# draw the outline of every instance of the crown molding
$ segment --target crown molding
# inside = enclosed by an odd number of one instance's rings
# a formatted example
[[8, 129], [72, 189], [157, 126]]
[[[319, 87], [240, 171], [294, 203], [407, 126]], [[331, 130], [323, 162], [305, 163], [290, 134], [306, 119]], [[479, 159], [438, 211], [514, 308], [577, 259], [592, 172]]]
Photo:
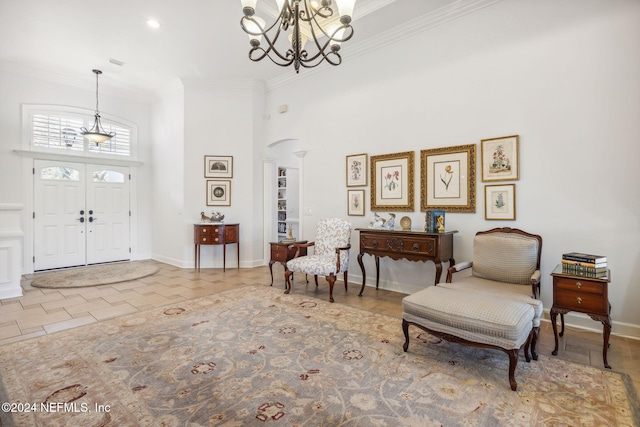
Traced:
[[248, 89], [262, 92], [266, 92], [266, 86], [264, 81], [253, 79], [228, 79], [206, 78], [180, 78], [184, 88], [209, 88], [232, 89]]
[[[480, 10], [498, 3], [503, 0], [480, 0], [462, 1], [458, 0], [434, 11], [382, 32], [376, 36], [361, 42], [356, 42], [348, 47], [348, 55], [349, 59], [369, 54], [383, 47], [406, 39]], [[306, 69], [303, 77], [297, 74], [285, 74], [266, 81], [267, 90], [270, 91], [286, 85], [292, 82], [297, 78], [302, 78], [325, 71], [321, 68]]]
[[[81, 78], [65, 74], [50, 71], [35, 67], [4, 60], [0, 60], [0, 71], [4, 71], [42, 80], [54, 83], [87, 90], [95, 90], [95, 78], [89, 78], [89, 74], [85, 77]], [[153, 98], [153, 93], [143, 90], [127, 86], [116, 84], [105, 84], [102, 79], [100, 82], [100, 88], [109, 87], [109, 96], [117, 96], [138, 102], [150, 102]]]

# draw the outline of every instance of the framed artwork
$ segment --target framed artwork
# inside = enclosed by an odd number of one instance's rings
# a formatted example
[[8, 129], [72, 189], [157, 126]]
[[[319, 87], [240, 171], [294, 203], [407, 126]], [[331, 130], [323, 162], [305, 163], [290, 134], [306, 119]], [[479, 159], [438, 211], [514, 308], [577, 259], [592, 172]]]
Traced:
[[475, 195], [476, 172], [475, 159], [475, 144], [466, 145], [432, 149], [421, 150], [421, 190], [421, 211], [439, 209], [447, 212], [474, 213], [476, 208]]
[[351, 216], [364, 216], [365, 212], [365, 190], [347, 190], [347, 202], [348, 210], [347, 214]]
[[383, 155], [371, 156], [371, 211], [414, 211], [414, 151]]
[[233, 178], [233, 156], [204, 156], [204, 178]]
[[518, 135], [481, 140], [482, 182], [492, 181], [519, 180], [519, 160]]
[[504, 185], [485, 185], [485, 220], [516, 220], [515, 184], [506, 184]]
[[207, 206], [231, 206], [231, 180], [206, 180], [206, 187], [207, 191], [206, 202]]
[[346, 156], [346, 177], [347, 187], [360, 186], [367, 186], [367, 154], [357, 154], [355, 155], [350, 155]]

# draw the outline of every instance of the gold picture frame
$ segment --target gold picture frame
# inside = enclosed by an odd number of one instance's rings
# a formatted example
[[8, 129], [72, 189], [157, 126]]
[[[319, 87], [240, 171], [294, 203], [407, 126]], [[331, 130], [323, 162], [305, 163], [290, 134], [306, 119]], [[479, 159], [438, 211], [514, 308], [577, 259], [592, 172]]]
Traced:
[[207, 180], [206, 183], [206, 206], [231, 206], [231, 180]]
[[484, 198], [485, 200], [485, 220], [516, 220], [516, 205], [515, 184], [504, 184], [502, 185], [486, 185]]
[[421, 150], [421, 187], [420, 191], [421, 197], [421, 211], [440, 209], [446, 212], [471, 213], [476, 212], [476, 165], [475, 144]]
[[347, 190], [347, 214], [350, 216], [365, 216], [365, 189], [360, 189], [358, 190]]
[[346, 155], [346, 183], [347, 187], [363, 186], [367, 186], [367, 154]]
[[519, 180], [519, 136], [516, 135], [481, 140], [480, 150], [481, 154], [482, 178], [482, 182], [498, 181]]
[[370, 157], [371, 183], [371, 202], [370, 207], [371, 211], [414, 211], [414, 151], [372, 156]]

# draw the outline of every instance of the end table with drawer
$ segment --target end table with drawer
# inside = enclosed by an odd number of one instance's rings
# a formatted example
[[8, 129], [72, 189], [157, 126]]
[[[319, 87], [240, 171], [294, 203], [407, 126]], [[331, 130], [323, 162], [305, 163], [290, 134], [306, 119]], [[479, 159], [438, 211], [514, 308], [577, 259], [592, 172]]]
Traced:
[[[294, 258], [297, 250], [296, 248], [290, 246], [294, 244], [303, 244], [309, 242], [306, 240], [301, 241], [291, 241], [287, 242], [283, 241], [275, 242], [270, 242], [270, 258], [269, 267], [271, 275], [271, 285], [273, 285], [273, 272], [272, 267], [274, 263], [279, 262], [285, 269], [285, 273], [287, 270], [286, 263], [290, 260]], [[300, 247], [300, 256], [307, 256], [307, 247]]]
[[200, 272], [200, 245], [223, 245], [223, 271], [226, 271], [226, 245], [235, 243], [237, 247], [238, 269], [240, 265], [239, 232], [239, 224], [207, 223], [198, 223], [194, 225], [195, 264], [195, 269]]
[[[558, 264], [551, 274], [553, 278], [553, 305], [550, 311], [550, 316], [555, 338], [555, 345], [552, 355], [558, 355], [558, 336], [564, 336], [564, 315], [571, 311], [580, 312], [589, 315], [594, 321], [600, 321], [603, 325], [603, 359], [605, 368], [612, 369], [607, 360], [607, 353], [612, 323], [610, 315], [611, 307], [608, 298], [608, 285], [611, 280], [611, 271], [607, 270], [606, 277], [597, 278], [578, 276], [563, 272], [562, 264]], [[558, 335], [556, 321], [558, 313], [561, 317], [561, 331]]]

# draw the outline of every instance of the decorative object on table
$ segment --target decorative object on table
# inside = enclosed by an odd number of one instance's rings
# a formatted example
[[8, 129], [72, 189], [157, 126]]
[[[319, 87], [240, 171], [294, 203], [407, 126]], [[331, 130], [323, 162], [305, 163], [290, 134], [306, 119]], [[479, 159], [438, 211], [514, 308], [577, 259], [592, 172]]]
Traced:
[[516, 220], [515, 188], [515, 184], [505, 184], [503, 185], [485, 185], [485, 220]]
[[204, 178], [233, 178], [233, 156], [218, 156], [204, 155]]
[[283, 238], [282, 241], [283, 243], [294, 242], [296, 241], [293, 235], [293, 227], [290, 223], [286, 228], [287, 236], [284, 240]]
[[482, 182], [492, 181], [519, 180], [519, 159], [518, 134], [510, 136], [481, 140], [481, 148]]
[[406, 216], [403, 216], [400, 220], [400, 225], [403, 231], [410, 231], [411, 229], [412, 222], [410, 217]]
[[369, 228], [377, 229], [381, 229], [383, 228], [386, 221], [384, 218], [380, 217], [378, 213], [374, 211], [374, 216], [372, 220], [370, 222]]
[[[355, 0], [336, 0], [337, 10], [332, 8], [332, 2], [324, 0], [320, 3], [310, 0], [280, 1], [275, 23], [267, 23], [264, 19], [256, 15], [256, 0], [242, 0], [243, 16], [240, 23], [244, 32], [248, 34], [250, 41], [249, 59], [255, 62], [268, 58], [277, 65], [285, 67], [292, 65], [298, 74], [300, 67], [313, 68], [325, 61], [334, 66], [341, 64], [342, 58], [339, 52], [342, 43], [350, 40], [354, 32], [351, 23]], [[281, 45], [277, 38], [286, 39], [288, 33], [290, 42]], [[266, 8], [262, 11], [266, 15], [271, 15], [271, 11]], [[266, 42], [265, 48], [261, 47], [263, 37]], [[308, 37], [310, 43], [305, 43]]]
[[211, 222], [216, 223], [221, 223], [224, 221], [225, 215], [219, 212], [214, 212], [216, 211], [212, 212], [211, 221]]
[[207, 192], [206, 201], [207, 206], [231, 206], [231, 180], [207, 180], [206, 183]]
[[574, 252], [562, 254], [561, 264], [563, 273], [580, 277], [595, 278], [604, 278], [608, 276], [607, 259], [605, 256]]
[[444, 222], [445, 218], [443, 213], [442, 215], [438, 215], [436, 218], [437, 228], [436, 226], [436, 231], [439, 233], [443, 233], [445, 230]]
[[390, 217], [385, 223], [385, 228], [390, 230], [394, 229], [395, 225], [395, 219], [396, 215], [393, 213], [389, 213]]
[[81, 129], [83, 137], [92, 142], [97, 146], [101, 143], [108, 141], [116, 135], [115, 132], [111, 132], [107, 133], [103, 128], [101, 124], [99, 108], [98, 107], [98, 78], [100, 74], [103, 74], [101, 70], [95, 69], [91, 71], [96, 75], [96, 107], [94, 119], [94, 123], [90, 131], [83, 127]]
[[[425, 213], [425, 226], [424, 231], [432, 233], [436, 232], [443, 232], [445, 224], [445, 211], [440, 209], [435, 209], [433, 210], [427, 210]], [[442, 225], [443, 229], [442, 231], [438, 231], [439, 222], [438, 218], [442, 217]]]
[[353, 216], [364, 216], [365, 212], [365, 190], [347, 190], [348, 215]]
[[367, 185], [367, 154], [357, 154], [355, 155], [350, 155], [346, 156], [346, 179], [347, 187], [359, 186], [363, 186]]
[[204, 212], [201, 212], [201, 222], [204, 223], [209, 223], [211, 222], [211, 218], [207, 216], [206, 216]]
[[432, 149], [421, 150], [421, 180], [420, 184], [421, 204], [421, 210], [426, 211], [430, 209], [440, 209], [449, 212], [474, 213], [476, 208], [475, 195], [475, 171], [476, 167], [475, 144], [466, 145]]
[[414, 172], [414, 151], [372, 156], [371, 157], [371, 211], [389, 210], [404, 211], [414, 211], [414, 184], [413, 180]]

